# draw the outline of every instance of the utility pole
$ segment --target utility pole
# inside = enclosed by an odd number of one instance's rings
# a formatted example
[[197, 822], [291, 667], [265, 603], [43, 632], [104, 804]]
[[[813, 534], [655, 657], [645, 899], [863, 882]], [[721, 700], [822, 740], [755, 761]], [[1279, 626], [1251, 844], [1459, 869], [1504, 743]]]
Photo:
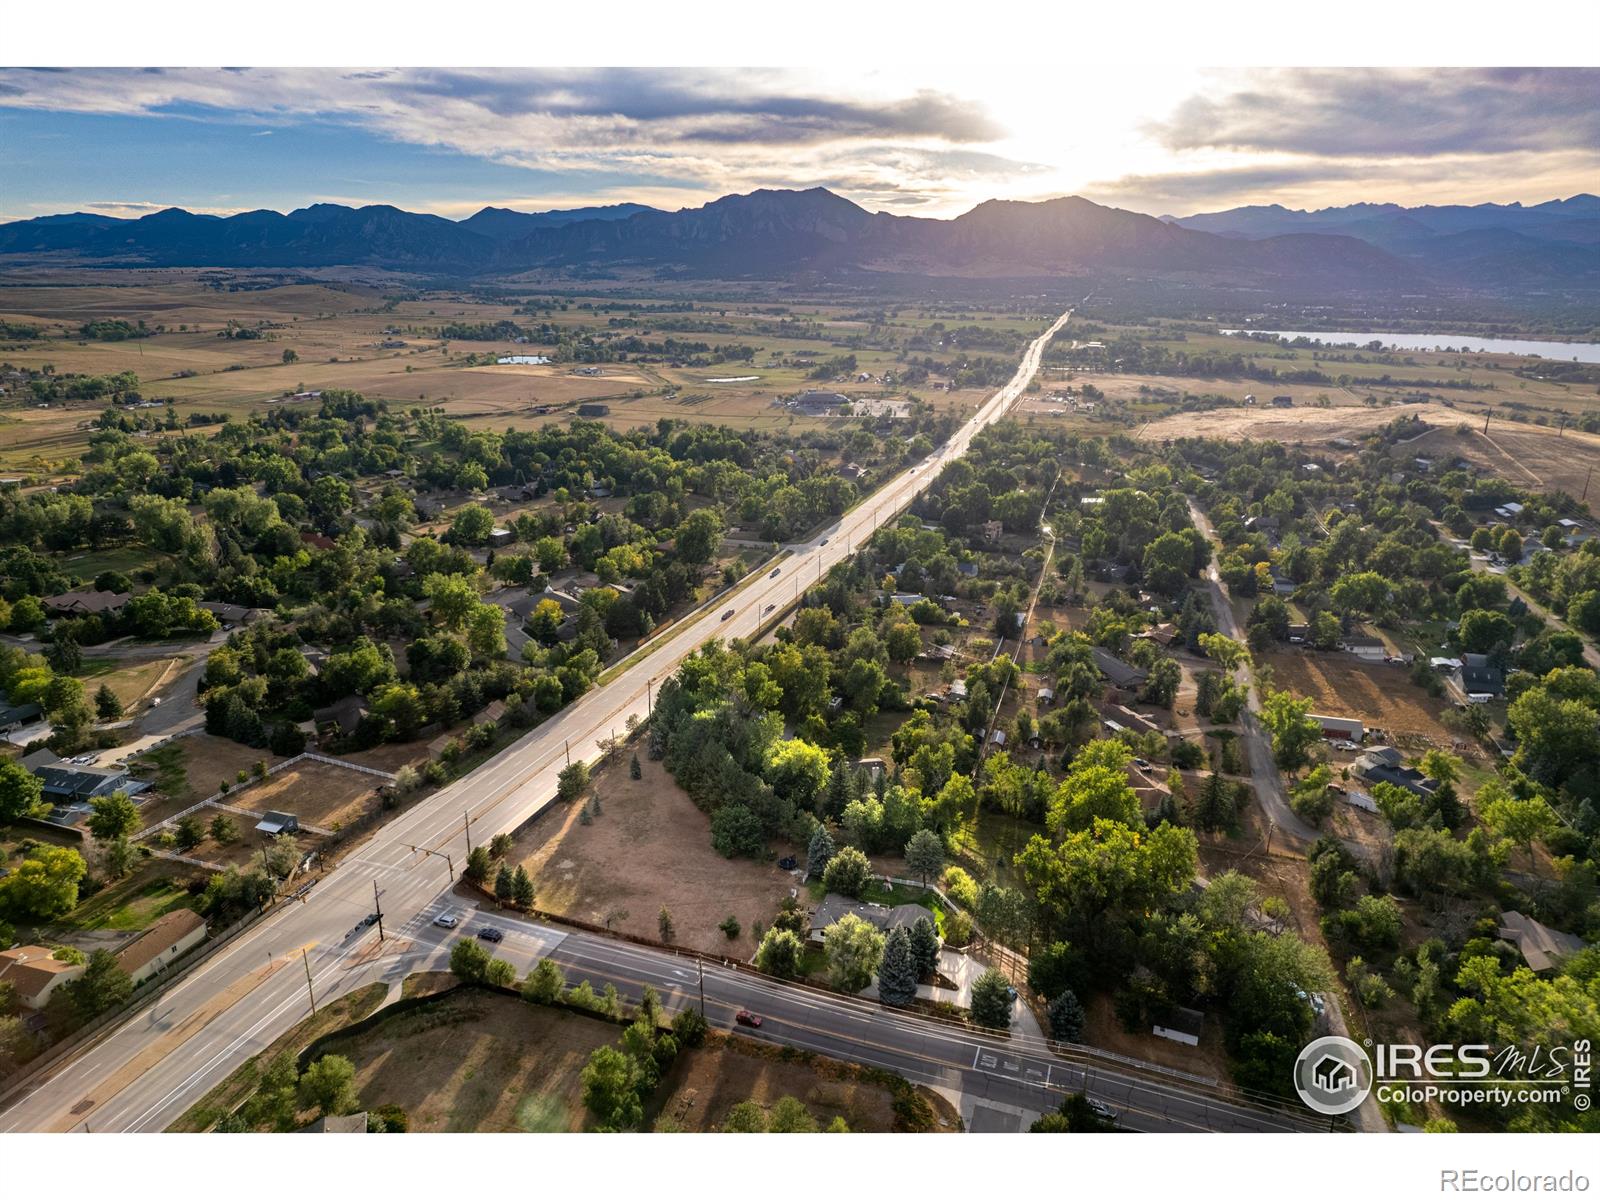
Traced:
[[376, 878], [373, 882], [374, 891], [375, 911], [377, 918], [380, 939], [380, 943], [384, 942], [385, 937], [382, 919], [381, 903], [379, 898], [380, 894]]
[[307, 979], [308, 995], [313, 1016], [316, 1011], [314, 993], [312, 983], [312, 977], [309, 968], [308, 952], [303, 948], [302, 955]]
[[1485, 414], [1485, 421], [1483, 430], [1483, 434], [1487, 435], [1491, 413], [1487, 412]]
[[568, 741], [564, 739], [564, 754], [567, 767], [571, 765], [570, 758], [570, 749]]
[[468, 812], [464, 808], [463, 813], [463, 822], [467, 848], [470, 854], [472, 847], [470, 839], [470, 818]]
[[647, 720], [653, 713], [652, 692], [653, 678], [647, 681]]
[[700, 1013], [704, 1021], [705, 1018], [705, 1002], [704, 983], [703, 960], [696, 958], [699, 988], [700, 1006]]
[[1586, 475], [1585, 483], [1580, 501], [1583, 502], [1586, 498], [1587, 491], [1594, 468], [1591, 464]]

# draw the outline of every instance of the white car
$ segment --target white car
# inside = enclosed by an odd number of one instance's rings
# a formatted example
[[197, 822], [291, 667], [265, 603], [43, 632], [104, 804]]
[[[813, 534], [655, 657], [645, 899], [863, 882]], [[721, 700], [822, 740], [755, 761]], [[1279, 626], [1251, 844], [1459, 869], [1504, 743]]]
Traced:
[[454, 929], [458, 924], [458, 918], [450, 914], [441, 914], [434, 919], [433, 924], [436, 926], [447, 929]]

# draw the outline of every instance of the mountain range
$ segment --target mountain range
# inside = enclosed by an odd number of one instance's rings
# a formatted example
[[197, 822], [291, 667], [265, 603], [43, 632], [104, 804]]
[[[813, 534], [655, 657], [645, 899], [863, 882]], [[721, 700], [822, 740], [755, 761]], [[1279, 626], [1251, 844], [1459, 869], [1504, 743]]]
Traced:
[[1358, 205], [1309, 213], [1265, 205], [1181, 218], [1158, 218], [1069, 197], [1033, 202], [990, 200], [951, 220], [873, 213], [825, 189], [754, 191], [671, 213], [634, 203], [533, 213], [488, 207], [461, 221], [379, 205], [317, 204], [285, 214], [262, 209], [222, 218], [171, 208], [134, 220], [74, 212], [0, 225], [0, 255], [19, 260], [127, 265], [297, 268], [362, 266], [431, 275], [504, 276], [533, 271], [581, 275], [631, 270], [677, 277], [899, 276], [1034, 279], [1114, 273], [1278, 290], [1412, 291], [1439, 288], [1516, 292], [1545, 288], [1600, 289], [1600, 199], [1587, 195], [1535, 206], [1425, 207]]

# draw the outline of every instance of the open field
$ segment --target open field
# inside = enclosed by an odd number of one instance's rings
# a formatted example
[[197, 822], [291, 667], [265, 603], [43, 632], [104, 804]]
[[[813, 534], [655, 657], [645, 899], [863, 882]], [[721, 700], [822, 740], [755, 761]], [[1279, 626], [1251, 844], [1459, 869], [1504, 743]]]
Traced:
[[[678, 943], [705, 951], [743, 957], [753, 954], [752, 922], [768, 924], [797, 882], [773, 864], [721, 858], [711, 847], [708, 816], [698, 810], [661, 764], [641, 757], [642, 779], [629, 779], [626, 749], [614, 764], [598, 773], [592, 790], [601, 801], [601, 814], [583, 826], [578, 805], [552, 810], [518, 836], [509, 861], [523, 863], [533, 877], [541, 910], [601, 923], [611, 916], [614, 930], [657, 938], [657, 916], [663, 904], [672, 913]], [[716, 927], [731, 913], [742, 925], [740, 936], [731, 941]], [[779, 844], [777, 855], [799, 851]]]
[[364, 773], [318, 762], [302, 761], [259, 782], [237, 788], [226, 797], [226, 803], [259, 812], [278, 811], [294, 814], [302, 824], [332, 829], [361, 815], [375, 802], [378, 779]]
[[1343, 653], [1279, 650], [1264, 656], [1272, 669], [1275, 685], [1315, 700], [1314, 712], [1326, 715], [1359, 717], [1371, 728], [1383, 729], [1385, 737], [1415, 735], [1447, 748], [1462, 741], [1438, 720], [1449, 707], [1449, 700], [1431, 698], [1422, 689], [1408, 681], [1406, 668], [1380, 663], [1368, 664]]
[[396, 1014], [366, 1032], [330, 1044], [327, 1051], [348, 1056], [357, 1068], [356, 1081], [364, 1106], [398, 1105], [409, 1114], [411, 1132], [568, 1132], [582, 1130], [585, 1116], [580, 1073], [593, 1049], [616, 1044], [620, 1028], [608, 1021], [484, 992], [461, 990], [419, 1010]]
[[188, 659], [180, 657], [165, 657], [142, 662], [125, 663], [120, 660], [86, 660], [83, 675], [87, 691], [91, 698], [102, 684], [110, 688], [126, 710], [131, 710], [148, 696], [157, 691], [187, 664]]
[[[217, 791], [221, 783], [236, 784], [238, 771], [250, 771], [256, 762], [263, 761], [269, 766], [281, 760], [279, 756], [205, 733], [197, 733], [174, 741], [134, 761], [148, 768], [141, 776], [150, 779], [168, 801], [172, 810], [183, 807]], [[153, 802], [146, 810], [145, 823], [150, 824], [163, 818]]]

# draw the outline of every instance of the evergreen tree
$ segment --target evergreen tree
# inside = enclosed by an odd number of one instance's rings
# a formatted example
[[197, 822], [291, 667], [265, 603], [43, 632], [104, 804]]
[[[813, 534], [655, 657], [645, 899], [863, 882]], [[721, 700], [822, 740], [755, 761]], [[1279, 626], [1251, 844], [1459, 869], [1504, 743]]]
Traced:
[[830, 773], [825, 802], [824, 816], [835, 820], [840, 817], [849, 803], [857, 797], [855, 774], [842, 754], [836, 754], [830, 765]]
[[636, 753], [630, 758], [630, 778], [634, 780], [638, 780], [642, 778], [642, 769], [640, 761]]
[[94, 701], [97, 715], [103, 721], [113, 721], [119, 719], [123, 714], [123, 706], [115, 694], [106, 684], [102, 684], [96, 692]]
[[909, 936], [915, 965], [919, 977], [930, 973], [937, 967], [940, 947], [940, 941], [933, 921], [926, 917], [921, 917], [911, 926]]
[[902, 925], [891, 931], [886, 940], [878, 971], [879, 995], [883, 1003], [896, 1007], [908, 1005], [916, 996], [917, 970], [910, 937]]
[[531, 908], [535, 899], [535, 888], [525, 867], [520, 865], [513, 872], [513, 885], [512, 896], [515, 903], [523, 908]]
[[513, 874], [508, 865], [502, 862], [495, 878], [494, 891], [497, 900], [504, 902], [513, 898], [514, 892]]
[[836, 847], [825, 825], [819, 823], [812, 835], [808, 849], [807, 862], [807, 879], [819, 878], [836, 852]]
[[465, 871], [466, 877], [476, 883], [482, 884], [488, 879], [492, 861], [487, 847], [481, 844], [472, 848], [468, 855]]
[[1074, 1042], [1081, 1041], [1087, 1014], [1071, 988], [1062, 991], [1048, 1006], [1051, 1036], [1059, 1041]]

